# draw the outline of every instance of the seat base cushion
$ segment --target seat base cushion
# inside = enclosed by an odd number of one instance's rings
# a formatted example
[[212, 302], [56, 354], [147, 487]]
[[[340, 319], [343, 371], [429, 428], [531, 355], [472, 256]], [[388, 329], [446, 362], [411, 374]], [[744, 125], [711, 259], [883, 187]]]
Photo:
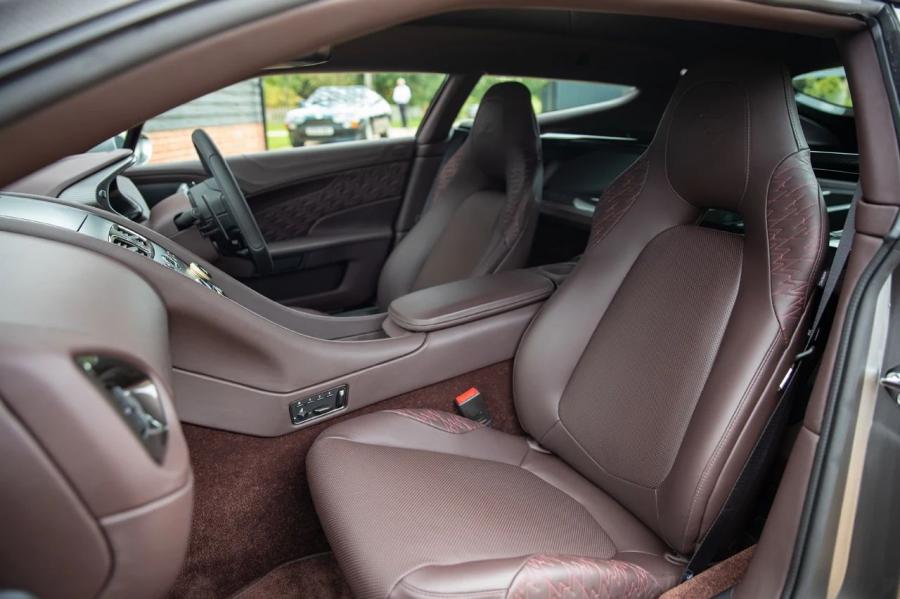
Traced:
[[558, 459], [522, 437], [509, 435], [446, 412], [431, 410], [398, 410], [375, 413], [347, 421], [326, 430], [314, 444], [307, 457], [309, 480], [316, 508], [336, 556], [356, 597], [555, 597], [655, 597], [678, 581], [682, 567], [665, 560], [666, 546], [624, 508]]

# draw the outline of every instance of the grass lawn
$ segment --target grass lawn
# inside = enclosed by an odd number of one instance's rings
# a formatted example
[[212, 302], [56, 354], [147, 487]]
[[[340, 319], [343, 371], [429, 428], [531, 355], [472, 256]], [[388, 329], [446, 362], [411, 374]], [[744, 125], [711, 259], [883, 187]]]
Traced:
[[272, 150], [292, 147], [291, 146], [287, 130], [283, 124], [277, 123], [267, 123], [266, 136], [267, 149]]

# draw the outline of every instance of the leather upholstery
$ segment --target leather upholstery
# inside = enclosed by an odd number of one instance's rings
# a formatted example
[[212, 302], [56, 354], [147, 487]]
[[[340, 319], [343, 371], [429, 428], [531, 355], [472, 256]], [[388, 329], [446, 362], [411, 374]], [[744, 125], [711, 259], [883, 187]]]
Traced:
[[658, 592], [676, 583], [681, 568], [664, 560], [665, 546], [621, 506], [555, 457], [534, 448], [524, 438], [503, 433], [448, 413], [437, 419], [431, 410], [383, 411], [349, 420], [328, 429], [318, 438], [307, 457], [309, 481], [321, 522], [356, 597], [417, 597], [455, 593], [459, 596], [503, 597], [530, 558], [553, 556], [626, 562]]
[[390, 255], [381, 273], [377, 302], [379, 307], [386, 308], [392, 300], [413, 291], [452, 281], [524, 266], [533, 237], [542, 186], [540, 137], [527, 88], [515, 81], [494, 85], [483, 97], [468, 138], [443, 166], [436, 179], [425, 213]]
[[[539, 312], [520, 344], [515, 363], [514, 398], [522, 427], [534, 441], [512, 437], [487, 428], [449, 433], [414, 419], [380, 412], [326, 430], [309, 455], [310, 485], [328, 537], [354, 591], [362, 597], [542, 597], [564, 587], [575, 598], [611, 595], [655, 596], [676, 582], [681, 569], [665, 558], [667, 551], [689, 556], [718, 513], [775, 404], [778, 387], [803, 336], [801, 322], [821, 266], [826, 230], [824, 207], [798, 123], [789, 77], [780, 65], [758, 59], [730, 58], [691, 68], [679, 84], [646, 153], [610, 187], [596, 214], [589, 247], [575, 269]], [[738, 212], [746, 225], [743, 236], [698, 226], [695, 222], [707, 207]]]
[[[630, 206], [607, 233], [596, 236], [574, 272], [546, 304], [524, 338], [516, 357], [515, 402], [524, 430], [626, 506], [675, 550], [688, 555], [718, 512], [774, 402], [777, 385], [789, 366], [780, 359], [788, 353], [802, 312], [819, 273], [826, 232], [824, 209], [797, 118], [789, 76], [778, 64], [734, 58], [690, 69], [678, 86], [647, 152], [632, 169], [648, 169], [643, 184], [628, 183]], [[744, 236], [705, 229], [693, 224], [704, 207], [737, 211], [746, 223]], [[634, 171], [626, 171], [619, 181], [633, 181]]]
[[534, 270], [517, 269], [486, 276], [460, 280], [413, 292], [395, 300], [389, 306], [389, 319], [406, 330], [415, 331], [431, 331], [451, 327], [538, 302], [550, 296], [555, 289], [554, 283], [547, 277]]

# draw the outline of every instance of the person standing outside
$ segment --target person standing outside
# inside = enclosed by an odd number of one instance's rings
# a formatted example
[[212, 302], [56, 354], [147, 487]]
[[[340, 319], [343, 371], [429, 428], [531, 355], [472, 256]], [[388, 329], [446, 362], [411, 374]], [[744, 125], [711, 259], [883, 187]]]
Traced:
[[393, 101], [397, 106], [399, 110], [402, 126], [405, 129], [408, 125], [408, 118], [407, 111], [408, 105], [411, 100], [411, 90], [403, 78], [398, 78], [394, 87], [392, 97]]

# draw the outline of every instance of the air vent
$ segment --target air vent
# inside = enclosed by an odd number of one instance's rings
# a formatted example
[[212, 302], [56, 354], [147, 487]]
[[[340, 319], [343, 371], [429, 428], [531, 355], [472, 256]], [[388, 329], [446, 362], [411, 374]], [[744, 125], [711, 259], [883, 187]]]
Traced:
[[110, 228], [109, 237], [109, 241], [117, 246], [138, 254], [151, 258], [153, 257], [153, 246], [146, 238], [126, 228], [119, 225], [114, 225]]
[[153, 459], [161, 464], [167, 447], [168, 429], [165, 416], [157, 387], [147, 375], [130, 364], [119, 359], [96, 355], [84, 355], [76, 357], [76, 362], [89, 378], [93, 380], [105, 395], [110, 404], [122, 418], [124, 422], [135, 435]]

